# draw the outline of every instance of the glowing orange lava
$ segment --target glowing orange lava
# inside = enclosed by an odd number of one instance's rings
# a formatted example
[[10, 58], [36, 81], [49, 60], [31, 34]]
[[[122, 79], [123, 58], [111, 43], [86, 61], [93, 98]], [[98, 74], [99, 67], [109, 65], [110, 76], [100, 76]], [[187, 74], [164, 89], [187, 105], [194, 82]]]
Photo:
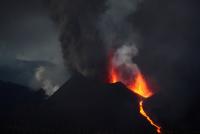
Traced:
[[147, 98], [153, 95], [152, 91], [149, 89], [145, 81], [145, 80], [140, 72], [138, 72], [135, 77], [135, 80], [133, 82], [126, 86], [129, 88], [129, 89], [136, 93], [145, 98]]
[[113, 61], [110, 61], [109, 70], [109, 82], [112, 83], [121, 82], [127, 86], [130, 90], [137, 94], [138, 94], [144, 98], [139, 101], [139, 110], [141, 115], [144, 116], [151, 125], [156, 128], [157, 133], [161, 134], [161, 127], [154, 122], [147, 114], [144, 110], [143, 105], [143, 99], [146, 98], [147, 98], [153, 95], [153, 93], [149, 88], [141, 72], [138, 70], [134, 77], [128, 77], [131, 79], [129, 80], [124, 79], [121, 75], [120, 69], [114, 66], [112, 62]]
[[161, 127], [154, 123], [154, 122], [146, 113], [143, 108], [143, 101], [140, 101], [139, 104], [140, 110], [140, 114], [142, 114], [150, 123], [150, 124], [156, 128], [158, 134], [159, 133], [160, 134], [161, 132]]
[[153, 95], [153, 92], [149, 89], [143, 76], [139, 70], [138, 71], [135, 75], [136, 76], [131, 77], [131, 79], [129, 80], [127, 80], [122, 77], [121, 77], [120, 73], [120, 69], [116, 68], [112, 63], [112, 61], [110, 61], [109, 70], [109, 82], [112, 83], [121, 82], [125, 84], [129, 89], [135, 93], [136, 93], [145, 98], [147, 98]]

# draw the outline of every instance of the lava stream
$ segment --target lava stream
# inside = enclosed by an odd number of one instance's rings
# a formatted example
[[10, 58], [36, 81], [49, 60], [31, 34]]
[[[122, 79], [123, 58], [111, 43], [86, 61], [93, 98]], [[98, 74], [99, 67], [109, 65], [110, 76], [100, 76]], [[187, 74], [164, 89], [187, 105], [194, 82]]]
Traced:
[[140, 101], [139, 104], [140, 110], [140, 114], [141, 114], [149, 121], [151, 125], [155, 127], [158, 134], [159, 133], [160, 134], [161, 132], [161, 127], [154, 123], [154, 122], [146, 113], [143, 108], [143, 101]]

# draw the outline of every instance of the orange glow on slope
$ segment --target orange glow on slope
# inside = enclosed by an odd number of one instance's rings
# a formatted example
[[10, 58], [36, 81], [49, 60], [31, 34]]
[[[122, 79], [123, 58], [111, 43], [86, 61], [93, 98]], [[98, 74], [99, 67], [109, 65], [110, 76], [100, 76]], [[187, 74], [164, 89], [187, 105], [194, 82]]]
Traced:
[[[153, 93], [149, 88], [141, 72], [138, 70], [137, 74], [136, 72], [134, 79], [133, 77], [128, 77], [132, 79], [131, 80], [127, 80], [122, 77], [121, 78], [121, 74], [120, 69], [114, 66], [111, 60], [112, 60], [112, 57], [110, 57], [109, 68], [109, 82], [112, 83], [121, 82], [127, 86], [128, 88], [129, 89], [135, 93], [138, 94], [144, 98], [147, 98], [153, 95]], [[141, 99], [139, 103], [139, 106], [140, 114], [146, 118], [151, 125], [155, 127], [158, 134], [162, 133], [161, 132], [161, 127], [156, 124], [146, 113], [144, 110], [143, 105], [143, 100]]]
[[152, 91], [149, 89], [141, 73], [139, 71], [136, 75], [135, 80], [131, 83], [128, 85], [127, 86], [129, 89], [145, 98], [147, 98], [153, 95]]
[[109, 73], [110, 73], [109, 78], [110, 83], [115, 83], [119, 81], [117, 73], [117, 71], [115, 70], [116, 69], [111, 66]]
[[120, 73], [121, 73], [119, 68], [115, 67], [112, 62], [112, 57], [110, 57], [109, 70], [109, 83], [113, 83], [120, 82], [124, 83], [129, 89], [135, 93], [136, 93], [145, 98], [147, 98], [153, 95], [153, 93], [148, 87], [143, 76], [139, 70], [138, 70], [136, 74], [132, 74], [135, 76], [133, 76], [128, 80], [123, 78]]

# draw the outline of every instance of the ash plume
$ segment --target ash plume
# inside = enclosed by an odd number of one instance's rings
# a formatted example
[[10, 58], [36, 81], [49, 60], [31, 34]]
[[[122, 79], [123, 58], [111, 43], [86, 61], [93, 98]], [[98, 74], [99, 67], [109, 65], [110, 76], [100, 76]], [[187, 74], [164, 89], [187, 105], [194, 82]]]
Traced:
[[123, 45], [128, 43], [133, 45], [136, 40], [137, 35], [134, 31], [132, 22], [130, 21], [130, 17], [137, 9], [137, 7], [140, 2], [139, 0], [122, 0], [124, 1], [118, 0], [107, 0], [106, 3], [107, 7], [108, 7], [106, 11], [100, 16], [98, 23], [98, 27], [101, 36], [107, 46], [108, 49], [115, 47], [119, 47]]
[[136, 44], [137, 34], [134, 33], [131, 22], [129, 18], [136, 10], [137, 5], [139, 2], [139, 0], [126, 0], [122, 1], [118, 0], [82, 0], [58, 0], [60, 1], [52, 0], [47, 1], [49, 9], [50, 9], [52, 18], [56, 22], [57, 26], [60, 31], [60, 40], [62, 48], [63, 55], [67, 68], [72, 71], [76, 71], [81, 73], [86, 76], [95, 76], [101, 79], [105, 77], [107, 69], [106, 70], [108, 59], [108, 54], [111, 48], [117, 49], [126, 44]]
[[115, 53], [113, 55], [111, 63], [113, 67], [117, 70], [118, 70], [118, 74], [120, 77], [120, 81], [127, 85], [130, 83], [132, 83], [133, 79], [140, 71], [137, 65], [133, 61], [133, 57], [137, 55], [138, 49], [134, 46], [136, 45], [130, 44], [124, 44], [124, 45], [117, 49]]

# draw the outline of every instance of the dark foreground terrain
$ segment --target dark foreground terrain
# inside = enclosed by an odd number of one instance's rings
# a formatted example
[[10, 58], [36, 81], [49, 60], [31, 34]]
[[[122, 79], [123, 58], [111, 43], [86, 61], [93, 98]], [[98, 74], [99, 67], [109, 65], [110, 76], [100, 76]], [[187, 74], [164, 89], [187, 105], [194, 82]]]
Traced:
[[[139, 114], [138, 107], [138, 97], [127, 89], [122, 83], [108, 84], [102, 83], [89, 79], [85, 78], [77, 74], [62, 86], [54, 95], [47, 97], [42, 90], [35, 92], [32, 91], [26, 87], [6, 82], [0, 82], [0, 88], [1, 92], [0, 97], [0, 105], [1, 109], [0, 113], [1, 133], [16, 134], [58, 134], [62, 133], [69, 134], [121, 134], [152, 134], [156, 133], [155, 129]], [[145, 102], [145, 107], [155, 120], [155, 121], [161, 123], [164, 133], [194, 133], [190, 129], [192, 125], [187, 125], [191, 123], [170, 122], [165, 115], [165, 111], [167, 111], [167, 104], [163, 103], [163, 107], [156, 109], [156, 103], [157, 96], [154, 96]], [[182, 129], [183, 124], [189, 128]]]

